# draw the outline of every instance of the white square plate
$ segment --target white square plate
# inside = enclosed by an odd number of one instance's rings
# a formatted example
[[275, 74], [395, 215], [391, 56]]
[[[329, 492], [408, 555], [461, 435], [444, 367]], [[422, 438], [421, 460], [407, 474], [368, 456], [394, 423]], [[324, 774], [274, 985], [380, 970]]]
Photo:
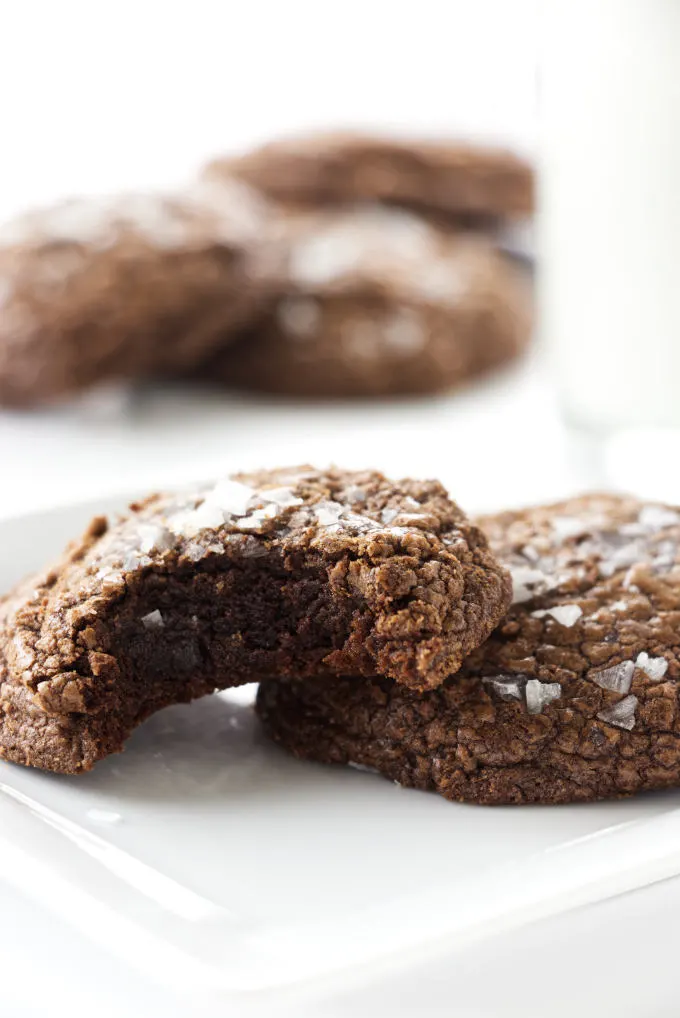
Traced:
[[[99, 951], [195, 1002], [202, 994], [249, 995], [306, 984], [335, 973], [353, 974], [372, 965], [401, 967], [421, 952], [447, 952], [460, 944], [663, 879], [680, 871], [676, 793], [652, 795], [625, 802], [550, 808], [478, 808], [449, 803], [436, 796], [404, 789], [371, 774], [300, 763], [266, 742], [249, 706], [253, 692], [247, 688], [160, 712], [135, 733], [125, 753], [102, 762], [90, 775], [59, 777], [0, 762], [0, 908], [3, 881], [94, 943]], [[26, 572], [47, 562], [96, 510], [113, 511], [122, 501], [101, 506], [84, 505], [0, 523], [0, 587], [4, 590]]]

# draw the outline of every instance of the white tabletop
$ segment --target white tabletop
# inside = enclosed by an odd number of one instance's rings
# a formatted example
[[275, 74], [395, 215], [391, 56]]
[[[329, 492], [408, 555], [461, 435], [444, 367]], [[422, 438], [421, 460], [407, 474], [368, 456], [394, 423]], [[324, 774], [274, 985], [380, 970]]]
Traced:
[[57, 411], [0, 414], [0, 443], [4, 480], [0, 502], [0, 517], [123, 491], [143, 491], [236, 470], [304, 462], [322, 465], [333, 462], [350, 468], [377, 467], [389, 475], [439, 477], [450, 485], [453, 496], [472, 510], [494, 508], [570, 493], [574, 482], [565, 472], [563, 436], [552, 393], [539, 367], [529, 362], [457, 394], [413, 400], [310, 404], [254, 398], [200, 389], [150, 389], [133, 392], [112, 389]]

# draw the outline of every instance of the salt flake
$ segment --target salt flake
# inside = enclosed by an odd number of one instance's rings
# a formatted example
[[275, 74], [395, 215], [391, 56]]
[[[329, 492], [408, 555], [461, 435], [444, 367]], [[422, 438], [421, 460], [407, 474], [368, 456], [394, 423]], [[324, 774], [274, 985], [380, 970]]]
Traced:
[[364, 531], [377, 528], [376, 522], [370, 518], [363, 515], [348, 511], [342, 516], [342, 523], [356, 530]]
[[266, 520], [276, 518], [279, 514], [279, 510], [276, 504], [272, 503], [256, 510], [246, 517], [238, 520], [238, 527], [242, 530], [261, 530]]
[[636, 537], [634, 538], [644, 537], [646, 533], [646, 527], [637, 522], [623, 524], [619, 528], [619, 533], [628, 537]]
[[658, 505], [648, 505], [641, 508], [638, 518], [638, 522], [644, 527], [651, 530], [657, 530], [662, 529], [667, 526], [672, 526], [680, 523], [680, 515], [674, 511]]
[[264, 490], [258, 493], [262, 500], [268, 503], [273, 503], [282, 508], [285, 508], [302, 505], [304, 501], [295, 495], [290, 487], [277, 487]]
[[220, 528], [224, 523], [224, 511], [216, 505], [211, 503], [206, 499], [199, 507], [188, 512], [179, 513], [168, 521], [170, 529], [177, 535], [190, 538], [194, 537], [203, 530]]
[[629, 603], [623, 600], [618, 601], [614, 602], [610, 605], [610, 609], [612, 612], [627, 611], [629, 607]]
[[599, 571], [602, 576], [606, 578], [611, 577], [617, 570], [630, 567], [636, 564], [645, 557], [645, 553], [638, 543], [634, 542], [615, 549], [604, 558], [599, 565]]
[[319, 524], [323, 526], [328, 526], [337, 524], [343, 512], [343, 506], [339, 503], [332, 501], [318, 502], [313, 508], [314, 513]]
[[635, 724], [635, 712], [638, 702], [637, 697], [631, 694], [612, 706], [598, 713], [597, 718], [606, 723], [629, 731], [633, 729]]
[[546, 576], [542, 571], [523, 566], [511, 566], [510, 569], [513, 585], [513, 604], [522, 603], [537, 595], [538, 591], [535, 591], [530, 588], [538, 586], [544, 588], [546, 584]]
[[561, 625], [568, 628], [572, 627], [583, 614], [582, 609], [577, 605], [559, 605], [548, 609], [538, 610], [531, 613], [533, 617], [542, 618], [546, 616], [550, 616]]
[[558, 516], [551, 519], [551, 526], [556, 536], [560, 539], [565, 539], [583, 533], [586, 529], [586, 525], [583, 520], [574, 517], [564, 516], [562, 517]]
[[668, 666], [668, 661], [662, 657], [651, 657], [645, 652], [641, 652], [638, 656], [635, 662], [635, 666], [645, 672], [649, 678], [655, 681], [660, 681], [666, 673]]
[[560, 698], [562, 692], [560, 683], [544, 683], [537, 679], [531, 679], [526, 682], [525, 693], [528, 712], [531, 714], [542, 714], [543, 708], [555, 700]]
[[255, 558], [267, 556], [268, 552], [266, 545], [253, 536], [244, 536], [242, 542], [239, 546], [239, 551], [244, 557]]
[[154, 610], [141, 618], [142, 623], [147, 630], [159, 629], [164, 627], [164, 622], [162, 614], [159, 610]]
[[172, 533], [164, 527], [155, 524], [143, 523], [138, 526], [139, 542], [139, 549], [144, 553], [149, 553], [155, 551], [165, 551], [171, 549], [174, 544], [174, 539]]
[[670, 540], [660, 541], [655, 550], [656, 554], [652, 561], [652, 566], [656, 572], [667, 571], [671, 569], [675, 566], [678, 555], [678, 548], [675, 542]]
[[186, 557], [193, 562], [197, 562], [205, 557], [206, 551], [204, 547], [199, 544], [193, 542], [186, 547], [185, 552]]
[[290, 276], [294, 282], [306, 287], [322, 286], [353, 270], [362, 257], [361, 239], [348, 233], [343, 235], [338, 231], [328, 231], [327, 235], [322, 233], [306, 238], [292, 250], [290, 262]]
[[494, 677], [486, 677], [482, 679], [483, 683], [490, 685], [494, 692], [504, 701], [521, 700], [521, 689], [518, 677], [501, 675]]
[[605, 669], [596, 673], [591, 673], [590, 678], [598, 685], [604, 689], [619, 693], [628, 693], [630, 689], [635, 669], [635, 664], [631, 661], [626, 661]]
[[133, 552], [126, 556], [121, 566], [123, 573], [132, 572], [146, 566], [151, 565], [152, 559], [147, 555], [141, 555], [136, 552]]
[[255, 490], [245, 484], [228, 478], [224, 478], [218, 482], [206, 496], [204, 504], [215, 506], [227, 513], [238, 516], [245, 515], [251, 501], [256, 494]]
[[413, 522], [422, 522], [424, 514], [422, 510], [419, 512], [410, 512], [412, 513], [404, 512], [400, 513], [397, 518], [400, 522], [404, 522], [408, 523]]

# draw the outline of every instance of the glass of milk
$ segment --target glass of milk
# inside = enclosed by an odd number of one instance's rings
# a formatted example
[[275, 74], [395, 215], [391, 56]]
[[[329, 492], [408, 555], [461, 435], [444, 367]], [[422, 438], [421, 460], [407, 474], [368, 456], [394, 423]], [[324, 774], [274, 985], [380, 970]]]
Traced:
[[668, 476], [680, 463], [680, 0], [552, 0], [546, 7], [546, 29], [541, 76], [542, 136], [539, 227], [541, 270], [539, 293], [542, 338], [550, 356], [563, 410], [569, 423], [601, 451], [602, 480], [633, 489], [641, 488], [639, 472], [665, 471], [662, 488], [644, 488], [651, 495], [680, 498], [680, 480]]

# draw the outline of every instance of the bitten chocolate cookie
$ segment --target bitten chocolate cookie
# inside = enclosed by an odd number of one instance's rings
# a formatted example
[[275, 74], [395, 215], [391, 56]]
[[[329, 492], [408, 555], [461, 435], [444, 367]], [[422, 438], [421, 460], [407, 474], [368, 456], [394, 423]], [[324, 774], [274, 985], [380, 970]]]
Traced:
[[159, 708], [230, 686], [269, 677], [302, 677], [322, 670], [388, 674], [409, 685], [423, 689], [441, 682], [493, 629], [510, 603], [511, 579], [488, 551], [486, 540], [436, 482], [390, 481], [377, 473], [321, 472], [308, 467], [238, 476], [199, 492], [149, 497], [112, 526], [100, 518], [46, 575], [28, 578], [0, 607], [0, 757], [69, 774], [88, 769], [100, 758], [119, 750], [134, 727]]
[[381, 678], [335, 678], [331, 685], [322, 675], [299, 683], [262, 684], [257, 707], [269, 733], [297, 756], [316, 760], [364, 765], [406, 786], [435, 790], [449, 799], [482, 803], [556, 803], [619, 797], [680, 784], [680, 721], [678, 705], [680, 606], [680, 512], [616, 496], [590, 496], [555, 505], [478, 520], [490, 538], [491, 547], [514, 575], [514, 606], [490, 639], [467, 658], [461, 670], [435, 691], [419, 694]]
[[282, 203], [320, 205], [364, 201], [377, 201], [409, 207], [437, 216], [497, 218], [522, 217], [532, 213], [534, 204], [533, 171], [524, 160], [507, 151], [463, 143], [441, 143], [336, 133], [277, 140], [238, 158], [227, 158], [214, 161], [205, 169], [208, 176], [235, 175]]
[[446, 391], [516, 358], [528, 343], [531, 331], [531, 294], [527, 273], [499, 252], [489, 238], [471, 233], [443, 231], [408, 213], [376, 207], [290, 217], [281, 224], [288, 253], [288, 277], [268, 317], [238, 342], [230, 345], [209, 366], [205, 374], [235, 387], [308, 397], [366, 397]]
[[172, 197], [144, 194], [105, 199], [84, 198], [30, 214], [0, 229], [0, 405], [27, 406], [48, 402], [103, 381], [182, 373], [192, 368], [259, 310], [275, 250], [262, 242], [268, 216], [266, 204], [242, 183], [200, 183], [184, 194]]

